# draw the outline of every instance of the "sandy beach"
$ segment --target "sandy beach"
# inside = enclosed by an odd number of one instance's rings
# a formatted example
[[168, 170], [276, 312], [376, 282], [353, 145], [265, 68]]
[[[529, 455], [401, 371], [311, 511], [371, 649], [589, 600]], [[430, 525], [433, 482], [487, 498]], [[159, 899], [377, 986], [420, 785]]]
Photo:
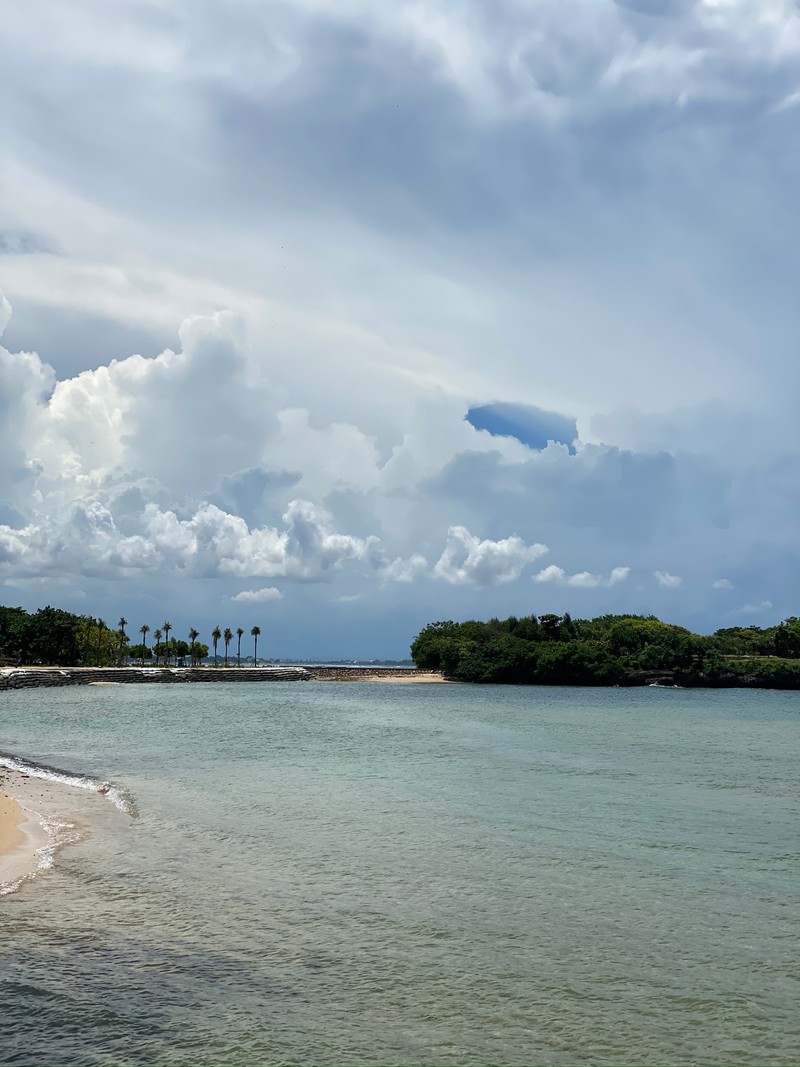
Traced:
[[70, 781], [53, 775], [72, 777], [70, 773], [44, 768], [41, 775], [32, 766], [30, 771], [0, 764], [0, 897], [16, 889], [33, 875], [47, 872], [62, 847], [81, 841], [94, 832], [116, 833], [129, 828], [135, 811], [132, 798], [117, 786], [76, 775]]
[[381, 683], [406, 684], [453, 684], [441, 674], [432, 672], [425, 674], [408, 671], [383, 675], [376, 672], [374, 676], [368, 679], [361, 679], [367, 681], [373, 681]]
[[5, 855], [16, 851], [24, 842], [25, 838], [19, 826], [23, 821], [24, 816], [17, 802], [6, 793], [0, 793], [0, 855]]
[[[3, 771], [0, 775], [0, 895], [19, 884], [19, 882], [37, 870], [41, 862], [46, 862], [51, 839], [41, 819], [44, 810], [54, 806], [45, 799], [47, 782], [35, 782], [13, 772]], [[42, 792], [37, 809], [36, 791]]]
[[312, 682], [351, 682], [403, 684], [453, 684], [440, 672], [428, 671], [376, 669], [353, 667], [326, 667], [308, 667]]

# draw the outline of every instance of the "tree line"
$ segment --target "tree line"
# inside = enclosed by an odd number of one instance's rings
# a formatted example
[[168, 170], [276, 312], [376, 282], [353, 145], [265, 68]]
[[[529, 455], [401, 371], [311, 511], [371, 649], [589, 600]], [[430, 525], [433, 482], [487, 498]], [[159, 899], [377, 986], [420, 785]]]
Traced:
[[[147, 644], [151, 628], [146, 622], [138, 628], [139, 641], [132, 645], [127, 619], [121, 616], [115, 629], [109, 627], [104, 620], [88, 615], [80, 615], [48, 606], [32, 614], [21, 608], [0, 606], [0, 660], [21, 665], [96, 666], [119, 666], [132, 662], [160, 665], [199, 665], [209, 657], [209, 645], [199, 641], [200, 632], [192, 627], [188, 633], [188, 641], [172, 636], [173, 626], [167, 619], [152, 632], [152, 640]], [[236, 636], [236, 664], [241, 667], [243, 628], [215, 627], [210, 634], [215, 665], [219, 665], [218, 649], [221, 641], [224, 647], [223, 666], [228, 666], [231, 644]], [[262, 629], [254, 625], [249, 632], [253, 642], [253, 660], [257, 666], [258, 640]]]
[[460, 681], [529, 684], [604, 685], [646, 684], [650, 680], [686, 685], [800, 688], [800, 619], [792, 616], [774, 627], [760, 628], [756, 626], [723, 628], [710, 635], [697, 635], [686, 628], [662, 622], [654, 616], [630, 615], [605, 615], [590, 620], [572, 619], [570, 615], [547, 614], [457, 623], [452, 621], [429, 623], [412, 642], [411, 657], [418, 668], [441, 670], [449, 677]]

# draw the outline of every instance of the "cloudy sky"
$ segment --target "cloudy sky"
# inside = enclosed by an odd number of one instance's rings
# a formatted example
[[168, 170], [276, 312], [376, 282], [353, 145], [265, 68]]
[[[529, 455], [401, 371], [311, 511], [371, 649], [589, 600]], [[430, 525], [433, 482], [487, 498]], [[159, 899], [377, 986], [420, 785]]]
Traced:
[[261, 625], [263, 653], [284, 656], [401, 656], [427, 621], [566, 610], [583, 618], [610, 611], [647, 612], [704, 631], [741, 623], [769, 624], [800, 610], [800, 320], [800, 11], [795, 0], [298, 0], [28, 0], [4, 10], [0, 61], [0, 603], [60, 607], [154, 627], [169, 617], [176, 631]]

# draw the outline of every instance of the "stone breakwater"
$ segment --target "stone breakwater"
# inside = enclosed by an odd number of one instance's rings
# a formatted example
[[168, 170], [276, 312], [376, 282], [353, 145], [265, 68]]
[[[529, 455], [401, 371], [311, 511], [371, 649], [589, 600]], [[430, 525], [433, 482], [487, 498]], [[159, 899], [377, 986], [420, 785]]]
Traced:
[[7, 668], [0, 670], [0, 690], [92, 684], [177, 683], [200, 682], [258, 682], [309, 679], [309, 672], [301, 667], [228, 668], [151, 668], [123, 667], [119, 668]]
[[440, 672], [412, 670], [399, 671], [379, 668], [305, 666], [270, 666], [266, 667], [222, 668], [137, 667], [103, 668], [80, 667], [70, 668], [0, 668], [0, 691], [4, 690], [94, 684], [222, 682], [317, 681], [372, 681], [376, 680], [427, 681], [440, 680]]

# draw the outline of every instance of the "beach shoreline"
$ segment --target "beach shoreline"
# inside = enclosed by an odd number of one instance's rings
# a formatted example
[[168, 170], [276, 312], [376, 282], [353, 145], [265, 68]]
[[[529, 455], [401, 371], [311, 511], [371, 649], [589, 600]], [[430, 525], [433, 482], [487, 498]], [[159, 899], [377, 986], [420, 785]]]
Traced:
[[[99, 812], [86, 807], [94, 802], [105, 805], [107, 796], [118, 809], [135, 818], [135, 802], [117, 787], [84, 776], [34, 764], [6, 753], [0, 753], [0, 897], [10, 893], [50, 866], [60, 846], [83, 838]], [[311, 666], [307, 667], [209, 668], [98, 668], [0, 667], [0, 690], [11, 691], [33, 688], [79, 685], [98, 686], [151, 683], [228, 682], [254, 682], [280, 680], [337, 681], [390, 684], [448, 684], [441, 672], [345, 666]]]
[[[55, 814], [55, 805], [47, 801], [45, 783], [39, 782], [33, 785], [32, 780], [23, 775], [4, 769], [0, 773], [0, 897], [13, 891], [51, 862], [54, 839], [47, 827], [45, 810], [49, 809]], [[42, 795], [36, 798], [36, 784], [43, 787], [37, 791]], [[62, 826], [60, 822], [51, 826]]]
[[63, 771], [0, 752], [0, 898], [16, 890], [53, 866], [55, 857], [64, 846], [78, 843], [94, 832], [128, 826], [136, 814], [135, 800], [124, 788], [77, 773]]

